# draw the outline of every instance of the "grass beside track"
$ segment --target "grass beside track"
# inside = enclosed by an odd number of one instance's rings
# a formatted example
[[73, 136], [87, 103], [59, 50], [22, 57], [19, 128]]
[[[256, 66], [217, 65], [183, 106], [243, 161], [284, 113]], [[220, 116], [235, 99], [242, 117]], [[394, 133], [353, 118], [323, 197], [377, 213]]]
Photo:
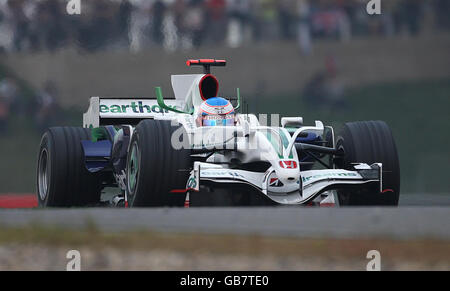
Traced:
[[387, 269], [401, 262], [407, 262], [423, 269], [434, 269], [437, 265], [441, 269], [450, 268], [450, 241], [420, 240], [409, 241], [378, 239], [374, 240], [340, 239], [302, 239], [248, 235], [181, 234], [140, 231], [107, 233], [100, 231], [91, 223], [85, 229], [77, 230], [44, 227], [39, 225], [33, 225], [21, 228], [0, 228], [0, 248], [6, 246], [39, 246], [52, 249], [88, 249], [95, 254], [106, 249], [114, 249], [124, 253], [137, 251], [142, 253], [158, 251], [195, 255], [207, 255], [211, 257], [229, 255], [239, 257], [260, 258], [266, 256], [277, 258], [281, 260], [287, 258], [295, 258], [309, 260], [324, 260], [332, 264], [338, 264], [349, 261], [367, 261], [366, 255], [369, 250], [377, 250], [382, 254], [383, 264]]

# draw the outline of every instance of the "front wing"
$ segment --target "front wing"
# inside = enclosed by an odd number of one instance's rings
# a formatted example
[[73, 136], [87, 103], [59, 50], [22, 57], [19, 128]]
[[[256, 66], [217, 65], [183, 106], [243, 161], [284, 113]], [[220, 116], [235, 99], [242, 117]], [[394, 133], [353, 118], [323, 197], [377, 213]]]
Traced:
[[253, 172], [244, 170], [224, 168], [220, 165], [200, 162], [195, 162], [189, 179], [186, 188], [192, 191], [199, 191], [201, 183], [205, 181], [221, 184], [246, 184], [256, 189], [273, 201], [280, 204], [306, 204], [312, 201], [319, 195], [326, 191], [344, 188], [360, 188], [373, 187], [374, 183], [382, 192], [382, 164], [378, 163], [370, 165], [364, 164], [354, 164], [354, 170], [335, 169], [313, 170], [300, 172], [300, 179], [291, 183], [284, 185], [276, 179], [275, 170], [270, 168], [265, 172]]

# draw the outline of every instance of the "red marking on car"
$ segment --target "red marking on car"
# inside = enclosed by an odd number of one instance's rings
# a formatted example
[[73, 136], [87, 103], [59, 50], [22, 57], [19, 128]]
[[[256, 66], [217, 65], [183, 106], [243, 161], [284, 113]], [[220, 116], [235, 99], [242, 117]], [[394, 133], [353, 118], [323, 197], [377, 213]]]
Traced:
[[278, 178], [271, 178], [269, 183], [272, 184], [277, 181], [278, 181]]
[[38, 203], [37, 198], [35, 194], [1, 194], [0, 197], [0, 208], [11, 208], [9, 209], [18, 208], [33, 208], [38, 207]]
[[189, 188], [185, 189], [174, 189], [169, 192], [171, 193], [185, 193], [189, 191], [197, 191], [193, 188]]
[[187, 66], [191, 66], [193, 64], [197, 64], [200, 62], [197, 60], [189, 60], [186, 62]]
[[188, 191], [185, 189], [174, 189], [169, 192], [171, 193], [185, 193]]
[[196, 64], [226, 64], [226, 60], [222, 60], [208, 59], [189, 59], [191, 60], [187, 60], [186, 65], [189, 66]]
[[202, 63], [213, 63], [216, 61], [213, 59], [200, 59], [199, 62]]
[[289, 161], [283, 160], [279, 162], [280, 166], [283, 168], [289, 169], [293, 169], [297, 168], [297, 162], [295, 161]]
[[189, 193], [187, 193], [184, 205], [184, 208], [189, 208], [190, 206], [190, 204]]
[[320, 207], [335, 207], [335, 203], [322, 203], [321, 202]]
[[219, 88], [219, 84], [217, 79], [214, 75], [210, 74], [206, 74], [200, 79], [199, 84], [199, 89], [202, 100], [206, 100], [207, 98], [204, 96], [202, 88], [203, 82], [207, 79], [212, 79], [215, 84], [216, 90], [214, 96], [211, 97], [216, 97], [218, 93]]
[[391, 189], [386, 189], [382, 191], [382, 193], [393, 192], [391, 193], [395, 192]]

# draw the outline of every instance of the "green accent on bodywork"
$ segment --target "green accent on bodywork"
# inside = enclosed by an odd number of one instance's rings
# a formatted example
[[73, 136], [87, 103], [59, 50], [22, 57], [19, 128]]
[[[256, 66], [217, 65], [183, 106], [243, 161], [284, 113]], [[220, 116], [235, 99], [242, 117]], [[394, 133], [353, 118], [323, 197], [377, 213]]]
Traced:
[[287, 148], [289, 144], [289, 140], [288, 139], [285, 135], [284, 132], [280, 131], [278, 131], [279, 136], [280, 135], [282, 142], [284, 148]]
[[294, 132], [299, 128], [295, 127], [287, 126], [285, 127], [284, 127], [288, 132], [294, 134], [292, 133], [296, 133]]
[[[278, 133], [280, 135], [284, 149], [287, 149], [289, 145], [289, 140], [285, 134], [282, 130], [279, 130]], [[293, 159], [293, 155], [292, 150], [289, 154], [289, 158]]]
[[187, 114], [191, 114], [193, 113], [193, 109], [189, 112], [187, 112], [173, 108], [169, 106], [164, 103], [164, 100], [161, 87], [156, 87], [155, 90], [156, 95], [158, 104], [161, 108], [167, 110], [178, 113]]
[[240, 108], [241, 102], [240, 92], [240, 88], [237, 88], [237, 104], [235, 108], [233, 109], [238, 110]]
[[283, 158], [282, 153], [282, 149], [280, 147], [280, 143], [279, 145], [273, 137], [272, 139], [272, 134], [271, 130], [266, 130], [264, 133], [269, 141], [271, 142], [272, 146], [278, 154], [279, 158]]
[[108, 133], [106, 129], [107, 128], [102, 127], [98, 127], [96, 128], [92, 128], [91, 131], [91, 140], [92, 142], [96, 142], [100, 140], [104, 140], [108, 139]]
[[[273, 147], [277, 153], [280, 159], [284, 158], [283, 154], [283, 150], [287, 149], [289, 145], [289, 140], [283, 131], [273, 129], [272, 130], [266, 130], [265, 129], [264, 133], [269, 141], [270, 141]], [[277, 131], [276, 132], [277, 134], [280, 138], [281, 142], [277, 142], [277, 141], [272, 135], [272, 131], [273, 130]], [[289, 158], [293, 159], [293, 155], [292, 150], [289, 154]]]
[[188, 188], [195, 188], [197, 185], [196, 179], [193, 177], [192, 177], [188, 180], [187, 187]]

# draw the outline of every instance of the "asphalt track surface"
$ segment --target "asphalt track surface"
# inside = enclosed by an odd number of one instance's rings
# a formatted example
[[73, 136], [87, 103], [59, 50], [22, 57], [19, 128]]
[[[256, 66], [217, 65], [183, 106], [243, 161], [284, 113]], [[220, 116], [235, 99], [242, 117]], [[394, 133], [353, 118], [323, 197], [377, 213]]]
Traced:
[[140, 230], [185, 233], [236, 234], [272, 236], [282, 236], [308, 238], [360, 238], [411, 239], [427, 239], [450, 240], [450, 207], [410, 207], [388, 208], [369, 207], [363, 208], [317, 208], [295, 207], [259, 207], [257, 208], [159, 208], [129, 209], [93, 208], [83, 209], [9, 209], [0, 211], [0, 226], [17, 227], [35, 225], [55, 226], [72, 229], [80, 229], [93, 224], [102, 231], [133, 231]]
[[382, 238], [405, 239], [439, 239], [450, 240], [450, 195], [444, 194], [440, 195], [434, 194], [427, 195], [410, 194], [401, 196], [400, 207], [363, 207], [327, 208], [288, 206], [243, 208], [245, 207], [213, 208], [208, 207], [176, 208], [155, 208], [133, 209], [104, 208], [64, 209], [6, 209], [0, 210], [0, 226], [20, 227], [36, 224], [46, 226], [56, 226], [65, 228], [80, 229], [93, 224], [101, 230], [106, 231], [133, 231], [140, 230], [189, 233], [242, 234], [273, 236], [288, 236], [308, 238]]

